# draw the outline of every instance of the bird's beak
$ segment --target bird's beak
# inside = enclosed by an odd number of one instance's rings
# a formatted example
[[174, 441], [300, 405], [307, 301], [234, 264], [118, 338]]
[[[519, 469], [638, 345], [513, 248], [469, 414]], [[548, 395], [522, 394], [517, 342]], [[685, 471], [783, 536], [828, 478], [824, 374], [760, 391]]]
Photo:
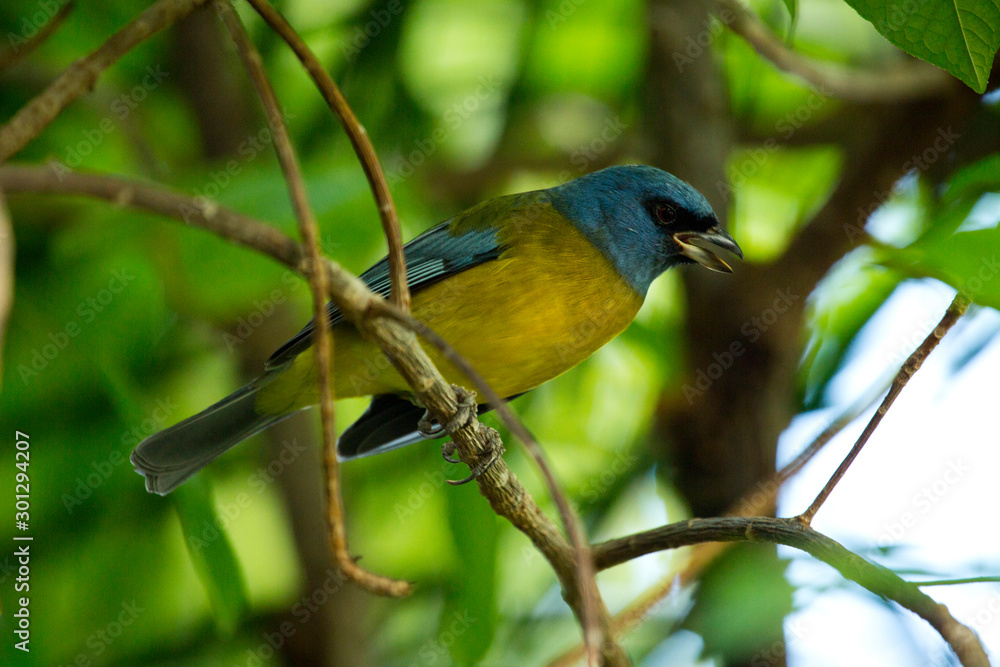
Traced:
[[731, 267], [717, 255], [717, 249], [720, 248], [730, 252], [742, 259], [744, 254], [733, 238], [719, 225], [714, 225], [705, 232], [685, 231], [677, 232], [672, 237], [681, 249], [682, 254], [711, 270], [726, 273], [732, 273]]

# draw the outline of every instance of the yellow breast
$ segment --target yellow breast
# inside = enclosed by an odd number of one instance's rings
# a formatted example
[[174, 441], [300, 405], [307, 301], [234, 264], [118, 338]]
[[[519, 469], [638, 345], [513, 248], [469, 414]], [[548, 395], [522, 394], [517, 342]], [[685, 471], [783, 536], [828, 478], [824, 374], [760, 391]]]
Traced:
[[[582, 234], [546, 207], [540, 216], [537, 211], [510, 221], [497, 239], [508, 248], [498, 259], [481, 264], [414, 294], [412, 313], [453, 345], [475, 367], [502, 397], [523, 393], [569, 370], [624, 330], [635, 317], [643, 298], [628, 285], [608, 260]], [[362, 339], [349, 323], [334, 328], [334, 360], [335, 394], [341, 398], [394, 392], [405, 393], [410, 389], [374, 345]], [[258, 402], [258, 407], [272, 413], [315, 403], [313, 353], [302, 354], [293, 366]], [[471, 387], [471, 383], [449, 362], [443, 359], [428, 343], [422, 345], [449, 382]]]

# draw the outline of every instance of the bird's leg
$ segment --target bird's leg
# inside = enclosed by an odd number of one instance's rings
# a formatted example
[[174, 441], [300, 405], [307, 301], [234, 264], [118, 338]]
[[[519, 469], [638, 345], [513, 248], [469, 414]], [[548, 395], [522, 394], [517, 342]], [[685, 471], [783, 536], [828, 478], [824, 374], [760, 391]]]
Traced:
[[[435, 422], [429, 413], [425, 411], [418, 423], [418, 430], [424, 437], [429, 439], [439, 437], [444, 432], [449, 434], [470, 424], [478, 413], [478, 405], [474, 393], [456, 385], [452, 385], [458, 403], [456, 411], [452, 418], [443, 426]], [[456, 485], [464, 484], [476, 479], [492, 467], [505, 451], [497, 437], [489, 437], [489, 458], [485, 463], [481, 463], [472, 468], [471, 474], [467, 478], [460, 480], [447, 480], [449, 484]], [[450, 463], [462, 463], [461, 459], [455, 457], [456, 447], [453, 441], [449, 440], [442, 444], [442, 457]]]
[[484, 463], [477, 464], [472, 470], [469, 476], [461, 480], [446, 480], [448, 484], [456, 486], [465, 484], [476, 479], [489, 470], [501, 457], [505, 450], [495, 430], [487, 428], [485, 430], [489, 444], [489, 450], [490, 458]]

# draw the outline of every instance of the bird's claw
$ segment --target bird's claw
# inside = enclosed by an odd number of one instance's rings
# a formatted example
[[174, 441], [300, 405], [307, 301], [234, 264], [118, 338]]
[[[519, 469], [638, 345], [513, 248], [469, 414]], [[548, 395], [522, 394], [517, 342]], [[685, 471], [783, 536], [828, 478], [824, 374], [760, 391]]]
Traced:
[[462, 462], [460, 458], [456, 458], [452, 456], [456, 450], [456, 446], [453, 441], [448, 440], [443, 443], [441, 453], [444, 460], [450, 463], [456, 464]]
[[[489, 458], [484, 462], [477, 464], [471, 471], [470, 475], [463, 479], [459, 480], [446, 480], [448, 484], [455, 486], [463, 485], [478, 478], [489, 470], [502, 456], [505, 450], [495, 431], [491, 429], [484, 429], [487, 435], [490, 446], [489, 451]], [[451, 460], [446, 456], [446, 460]]]
[[475, 399], [475, 394], [456, 385], [452, 385], [457, 399], [456, 413], [443, 425], [439, 424], [431, 415], [429, 411], [425, 411], [423, 415], [418, 421], [417, 430], [422, 436], [428, 439], [436, 439], [444, 433], [450, 434], [468, 425], [478, 415], [478, 405]]

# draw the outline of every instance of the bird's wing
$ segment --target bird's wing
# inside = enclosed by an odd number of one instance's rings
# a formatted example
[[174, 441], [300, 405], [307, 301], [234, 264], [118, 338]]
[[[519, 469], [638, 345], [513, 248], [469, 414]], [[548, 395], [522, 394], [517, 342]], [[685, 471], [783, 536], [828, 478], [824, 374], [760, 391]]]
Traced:
[[[459, 224], [461, 217], [456, 217], [440, 224], [425, 232], [405, 245], [404, 250], [407, 278], [411, 292], [415, 293], [448, 277], [498, 257], [503, 250], [493, 230], [475, 229]], [[297, 334], [278, 349], [265, 363], [265, 369], [269, 370], [285, 365], [312, 345], [315, 322], [314, 318]], [[390, 273], [387, 258], [383, 258], [360, 276], [369, 289], [383, 297], [388, 297], [390, 293]], [[327, 316], [332, 327], [343, 320], [342, 312], [332, 301], [327, 306]]]

